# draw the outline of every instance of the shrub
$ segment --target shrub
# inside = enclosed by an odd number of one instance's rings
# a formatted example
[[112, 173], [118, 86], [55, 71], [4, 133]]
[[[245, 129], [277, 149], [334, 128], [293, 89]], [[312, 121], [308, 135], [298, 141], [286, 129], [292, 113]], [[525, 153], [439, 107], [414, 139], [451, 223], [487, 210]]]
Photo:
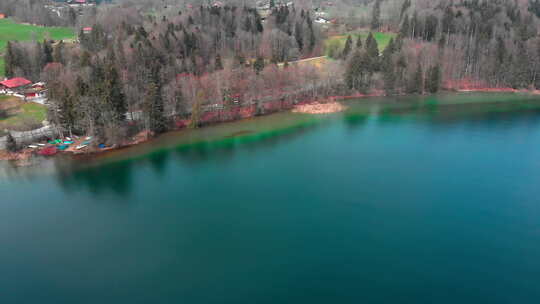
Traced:
[[10, 152], [16, 152], [18, 148], [15, 138], [10, 134], [12, 133], [8, 133], [6, 143], [6, 150]]

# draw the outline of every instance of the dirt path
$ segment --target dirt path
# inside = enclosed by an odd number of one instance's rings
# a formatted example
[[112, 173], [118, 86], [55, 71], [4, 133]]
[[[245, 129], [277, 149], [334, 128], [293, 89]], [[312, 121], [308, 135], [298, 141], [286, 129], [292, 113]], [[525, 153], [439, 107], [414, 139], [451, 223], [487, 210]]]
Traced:
[[[303, 63], [321, 61], [325, 60], [329, 57], [325, 56], [321, 56], [317, 57], [313, 57], [299, 60], [295, 61], [289, 62], [289, 64], [299, 64]], [[283, 63], [279, 63], [278, 66], [281, 67], [285, 64]]]

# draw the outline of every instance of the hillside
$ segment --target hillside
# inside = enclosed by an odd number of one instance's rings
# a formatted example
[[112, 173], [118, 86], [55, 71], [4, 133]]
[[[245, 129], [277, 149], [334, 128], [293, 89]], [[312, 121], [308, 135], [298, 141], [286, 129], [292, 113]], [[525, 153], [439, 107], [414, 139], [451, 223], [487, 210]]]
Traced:
[[[73, 29], [65, 27], [48, 27], [36, 26], [25, 24], [20, 24], [10, 19], [0, 19], [0, 54], [2, 54], [8, 41], [30, 41], [35, 40], [39, 41], [48, 38], [55, 40], [70, 39], [76, 38]], [[0, 77], [3, 77], [4, 73], [4, 60], [2, 55], [0, 59]]]

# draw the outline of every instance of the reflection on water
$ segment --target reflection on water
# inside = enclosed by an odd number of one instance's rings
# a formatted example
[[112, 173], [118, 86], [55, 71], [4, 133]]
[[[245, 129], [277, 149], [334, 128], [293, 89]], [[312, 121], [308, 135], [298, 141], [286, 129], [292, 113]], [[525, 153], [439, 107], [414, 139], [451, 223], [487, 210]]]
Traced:
[[76, 170], [64, 167], [56, 172], [56, 176], [60, 186], [67, 192], [72, 193], [76, 193], [82, 190], [88, 191], [95, 195], [111, 192], [120, 195], [125, 195], [130, 193], [132, 184], [131, 182], [133, 166], [132, 162], [119, 162], [114, 164], [111, 164], [103, 168], [97, 167], [92, 167], [82, 170]]
[[348, 112], [322, 116], [284, 113], [206, 128], [166, 134], [150, 142], [131, 148], [85, 159], [51, 158], [34, 168], [3, 167], [9, 179], [1, 179], [0, 259], [2, 303], [100, 303], [194, 303], [201, 304], [234, 303], [394, 303], [397, 298], [409, 303], [536, 303], [540, 293], [535, 284], [540, 268], [540, 207], [538, 203], [540, 174], [540, 118], [537, 98], [509, 95], [504, 104], [500, 95], [443, 96], [393, 99], [381, 98], [350, 101]]
[[211, 159], [214, 164], [226, 163], [235, 157], [237, 150], [242, 147], [242, 151], [256, 153], [284, 143], [298, 137], [315, 128], [318, 124], [307, 123], [278, 130], [263, 132], [253, 135], [247, 135], [240, 137], [226, 137], [220, 140], [212, 141], [203, 141], [192, 144], [186, 144], [167, 149], [158, 149], [144, 157], [138, 157], [125, 159], [100, 165], [82, 166], [76, 161], [68, 161], [56, 162], [56, 175], [60, 185], [67, 191], [74, 192], [87, 189], [95, 195], [102, 193], [114, 193], [121, 196], [130, 193], [132, 174], [134, 167], [145, 167], [151, 169], [155, 173], [157, 178], [163, 175], [170, 162], [180, 162], [185, 167], [195, 168]]
[[44, 174], [53, 174], [66, 191], [75, 192], [85, 189], [96, 195], [109, 192], [124, 195], [130, 192], [134, 167], [142, 167], [150, 169], [159, 178], [164, 174], [171, 162], [180, 162], [183, 166], [195, 168], [211, 159], [214, 164], [225, 163], [234, 158], [238, 148], [248, 152], [266, 151], [273, 146], [280, 145], [299, 137], [326, 123], [336, 124], [342, 122], [350, 132], [361, 132], [363, 127], [369, 124], [393, 124], [403, 120], [413, 119], [417, 122], [426, 121], [426, 127], [434, 129], [449, 124], [460, 124], [465, 128], [474, 128], [476, 123], [484, 127], [487, 121], [492, 128], [502, 127], [506, 128], [512, 121], [533, 125], [540, 119], [540, 99], [535, 96], [514, 94], [446, 94], [448, 95], [392, 98], [377, 98], [346, 101], [349, 108], [345, 113], [318, 116], [290, 113], [282, 113], [194, 130], [187, 130], [165, 134], [156, 140], [133, 147], [96, 156], [72, 159], [71, 157], [58, 157], [47, 159], [36, 159], [32, 167], [21, 167], [9, 162], [3, 162], [0, 168], [0, 178], [19, 178], [31, 180]]

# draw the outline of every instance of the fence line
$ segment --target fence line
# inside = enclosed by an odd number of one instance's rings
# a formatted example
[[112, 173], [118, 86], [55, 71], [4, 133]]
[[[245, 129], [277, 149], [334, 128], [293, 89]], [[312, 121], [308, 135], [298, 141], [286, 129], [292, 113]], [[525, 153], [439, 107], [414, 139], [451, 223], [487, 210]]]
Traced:
[[[10, 133], [15, 139], [19, 144], [26, 144], [31, 143], [40, 139], [47, 137], [51, 138], [57, 135], [57, 130], [49, 125], [41, 128], [28, 131], [10, 131]], [[0, 138], [0, 149], [5, 149], [7, 139], [7, 135]]]

